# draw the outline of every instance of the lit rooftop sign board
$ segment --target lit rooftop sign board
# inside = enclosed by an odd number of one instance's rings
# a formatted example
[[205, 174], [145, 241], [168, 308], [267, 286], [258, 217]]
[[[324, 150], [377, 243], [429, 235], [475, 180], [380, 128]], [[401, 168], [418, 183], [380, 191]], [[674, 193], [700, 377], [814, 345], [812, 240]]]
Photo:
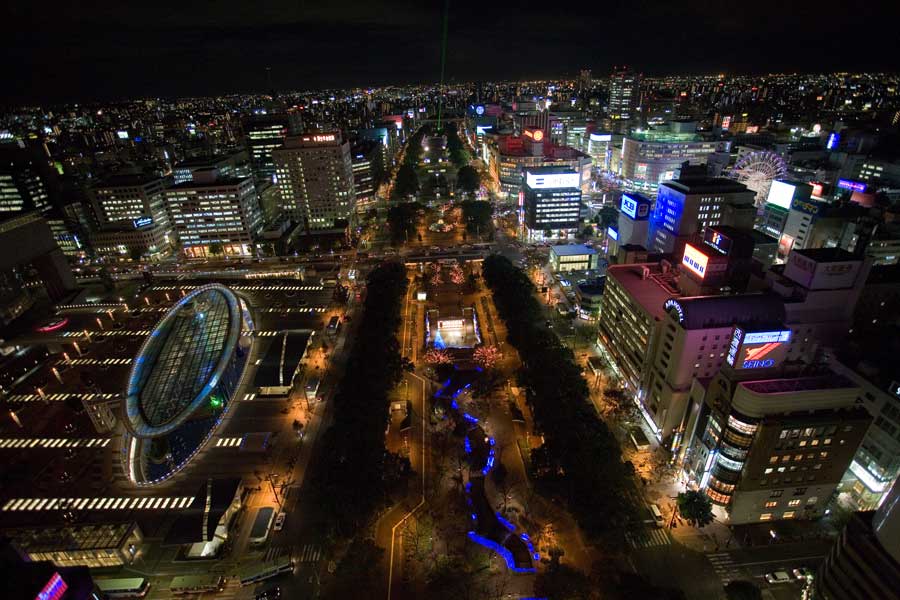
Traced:
[[703, 240], [710, 246], [724, 255], [728, 255], [731, 249], [732, 244], [732, 240], [717, 230], [707, 229]]
[[772, 182], [766, 202], [785, 209], [789, 210], [791, 207], [792, 200], [797, 186], [781, 181], [776, 180]]
[[635, 220], [639, 220], [646, 219], [649, 214], [649, 204], [631, 196], [627, 194], [623, 194], [621, 198], [620, 207], [621, 212]]
[[618, 232], [610, 226], [607, 229], [607, 235], [610, 239], [615, 240], [617, 241], [619, 237]]
[[561, 188], [575, 188], [579, 187], [579, 173], [565, 173], [535, 174], [530, 172], [526, 172], [526, 182], [529, 188], [534, 189]]
[[705, 277], [709, 258], [699, 250], [690, 244], [686, 244], [683, 258], [682, 259], [682, 265], [702, 279]]
[[58, 572], [54, 572], [54, 573], [46, 584], [39, 593], [35, 596], [35, 600], [60, 600], [68, 589], [68, 585], [62, 578]]
[[303, 142], [323, 143], [332, 142], [336, 141], [337, 137], [333, 132], [329, 134], [323, 134], [307, 135], [302, 138]]
[[485, 112], [485, 108], [483, 105], [479, 105], [475, 107], [475, 113], [480, 116], [484, 114]]
[[132, 221], [134, 229], [140, 229], [152, 225], [153, 221], [152, 217], [146, 216], [145, 217], [141, 217]]
[[743, 340], [745, 344], [763, 344], [774, 343], [789, 342], [791, 337], [791, 330], [775, 330], [777, 331], [760, 332], [746, 333]]
[[589, 140], [595, 142], [607, 142], [611, 141], [612, 136], [611, 134], [607, 134], [591, 133], [589, 136]]
[[726, 359], [726, 361], [729, 365], [734, 366], [735, 359], [743, 338], [743, 333], [742, 329], [736, 327], [733, 333]]
[[830, 150], [834, 150], [838, 147], [840, 140], [840, 134], [836, 132], [831, 132], [827, 140], [826, 149]]
[[664, 310], [669, 311], [669, 312], [674, 311], [677, 316], [679, 323], [683, 323], [685, 318], [684, 310], [680, 303], [675, 299], [673, 298], [668, 300], [664, 304]]
[[867, 188], [867, 184], [860, 182], [844, 179], [839, 179], [837, 183], [837, 187], [841, 189], [860, 192], [865, 192]]

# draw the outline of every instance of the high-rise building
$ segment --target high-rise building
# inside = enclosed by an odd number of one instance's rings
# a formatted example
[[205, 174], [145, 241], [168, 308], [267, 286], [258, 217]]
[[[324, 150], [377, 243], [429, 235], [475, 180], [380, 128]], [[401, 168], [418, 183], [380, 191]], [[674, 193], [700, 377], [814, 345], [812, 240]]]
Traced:
[[502, 136], [486, 138], [487, 160], [489, 172], [500, 188], [501, 196], [508, 200], [517, 199], [522, 188], [525, 171], [530, 168], [547, 167], [561, 167], [577, 172], [579, 176], [579, 186], [584, 194], [588, 192], [591, 179], [591, 160], [587, 155], [573, 148], [551, 144], [545, 137], [545, 133], [542, 129], [529, 128], [524, 131], [522, 136]]
[[640, 75], [625, 67], [615, 67], [609, 79], [609, 98], [608, 113], [613, 122], [629, 121], [637, 116], [637, 108], [639, 104], [639, 97]]
[[590, 69], [582, 69], [579, 73], [578, 86], [578, 90], [580, 94], [584, 94], [590, 92], [593, 85], [592, 74]]
[[25, 149], [24, 144], [16, 143], [2, 143], [0, 147], [0, 220], [18, 215], [30, 211], [37, 211], [45, 215], [51, 208], [50, 195], [44, 173], [35, 157]]
[[129, 257], [146, 256], [154, 259], [162, 257], [169, 253], [174, 242], [169, 215], [166, 210], [164, 190], [168, 181], [162, 178], [153, 176], [119, 175], [110, 178], [94, 186], [89, 193], [99, 228], [91, 234], [91, 245], [97, 255]]
[[247, 149], [249, 153], [254, 175], [258, 182], [271, 181], [275, 172], [275, 167], [272, 156], [274, 150], [282, 146], [287, 136], [297, 134], [301, 131], [302, 125], [300, 114], [296, 112], [275, 112], [271, 113], [258, 113], [245, 117], [243, 125]]
[[287, 137], [283, 146], [273, 151], [273, 158], [277, 169], [278, 185], [282, 195], [283, 211], [291, 218], [302, 225], [308, 231], [346, 228], [355, 210], [355, 194], [353, 173], [349, 142], [342, 139], [341, 131], [334, 131]]
[[369, 140], [360, 140], [351, 149], [351, 156], [357, 207], [362, 206], [374, 201], [379, 178], [384, 171], [382, 164], [383, 156], [382, 150], [383, 145], [377, 142]]
[[[754, 193], [742, 184], [730, 179], [701, 177], [703, 178], [686, 178], [664, 182], [659, 186], [657, 200], [650, 219], [649, 250], [662, 253], [677, 252], [681, 250], [677, 247], [695, 234], [700, 233], [707, 227], [723, 224], [747, 228], [752, 227], [755, 210], [753, 206]], [[745, 222], [726, 222], [726, 214], [723, 208], [727, 205], [745, 206]]]
[[526, 234], [529, 241], [544, 239], [550, 231], [550, 237], [563, 238], [574, 236], [580, 223], [581, 193], [579, 186], [580, 174], [564, 167], [542, 167], [526, 170], [524, 190], [524, 219]]
[[816, 574], [815, 581], [815, 597], [824, 600], [865, 600], [877, 598], [887, 600], [900, 600], [900, 484], [895, 484], [879, 511], [854, 513]]
[[706, 387], [698, 381], [691, 393], [697, 401], [686, 431], [691, 449], [688, 471], [715, 504], [729, 507], [729, 519], [732, 525], [786, 519], [810, 519], [822, 516], [832, 495], [849, 465], [871, 421], [866, 409], [855, 405], [859, 389], [852, 381], [831, 372], [794, 376], [757, 376], [756, 365], [772, 360], [776, 364], [785, 357], [791, 331], [750, 331], [737, 327], [730, 338], [728, 354], [734, 366], [722, 370]]
[[620, 174], [630, 188], [654, 194], [661, 183], [677, 177], [683, 164], [698, 165], [706, 165], [708, 158], [719, 148], [719, 142], [705, 139], [690, 128], [680, 128], [676, 131], [672, 130], [653, 130], [633, 131], [624, 138], [621, 155]]
[[220, 178], [214, 171], [194, 172], [194, 180], [183, 182], [165, 190], [166, 205], [172, 217], [173, 227], [185, 256], [191, 258], [198, 258], [221, 254], [228, 256], [249, 256], [253, 254], [253, 244], [260, 232], [263, 224], [257, 192], [251, 177], [238, 178], [225, 176]]

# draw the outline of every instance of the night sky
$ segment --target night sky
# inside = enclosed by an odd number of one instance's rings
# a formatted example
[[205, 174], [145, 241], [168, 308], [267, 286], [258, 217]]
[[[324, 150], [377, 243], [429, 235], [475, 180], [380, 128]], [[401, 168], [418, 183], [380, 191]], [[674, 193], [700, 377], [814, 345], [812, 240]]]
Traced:
[[[90, 0], [12, 2], [0, 8], [3, 80], [0, 102], [85, 100], [160, 95], [202, 95], [267, 90], [265, 67], [272, 66], [273, 85], [282, 90], [438, 81], [443, 1], [259, 2], [253, 0], [105, 2]], [[828, 72], [839, 70], [900, 70], [900, 2], [756, 0], [738, 2], [638, 0], [606, 4], [593, 0], [569, 2], [465, 2], [450, 0], [447, 81], [553, 77], [573, 75], [583, 66], [605, 74], [611, 65], [627, 63], [649, 74], [733, 72], [737, 73]]]

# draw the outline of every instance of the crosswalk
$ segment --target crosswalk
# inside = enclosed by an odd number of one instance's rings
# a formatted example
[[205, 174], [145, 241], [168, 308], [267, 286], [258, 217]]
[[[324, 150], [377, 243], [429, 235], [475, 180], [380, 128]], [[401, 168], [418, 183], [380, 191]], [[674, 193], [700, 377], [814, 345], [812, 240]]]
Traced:
[[105, 447], [111, 442], [111, 438], [2, 438], [0, 441], [0, 449], [33, 448], [100, 448]]
[[635, 549], [657, 547], [672, 544], [672, 539], [670, 534], [667, 529], [653, 528], [646, 528], [643, 530], [626, 532], [625, 537], [631, 547]]
[[324, 313], [328, 311], [328, 308], [324, 307], [291, 307], [287, 308], [269, 307], [267, 308], [261, 309], [261, 312], [272, 313], [303, 313], [307, 314], [316, 313]]
[[[229, 289], [244, 291], [321, 291], [325, 287], [321, 285], [229, 285]], [[190, 290], [199, 286], [193, 285], [158, 285], [152, 287], [151, 290], [156, 291], [182, 290]]]
[[241, 445], [243, 437], [223, 437], [217, 439], [214, 447], [221, 447], [226, 448], [237, 447]]
[[76, 359], [63, 360], [59, 361], [59, 364], [75, 366], [82, 365], [126, 365], [131, 363], [133, 359], [131, 358], [108, 358], [104, 359], [84, 358], [74, 358]]
[[[107, 336], [111, 335], [116, 336], [148, 336], [152, 332], [149, 330], [136, 330], [114, 329], [108, 329], [110, 330], [98, 331], [94, 331], [92, 335], [100, 335]], [[84, 337], [84, 331], [66, 331], [61, 333], [61, 337]]]
[[106, 511], [113, 510], [166, 510], [187, 508], [197, 499], [193, 496], [187, 497], [169, 496], [171, 497], [129, 497], [61, 498], [13, 498], [4, 503], [0, 510], [6, 512], [24, 511], [79, 510]]
[[53, 393], [42, 396], [38, 394], [14, 394], [5, 399], [10, 403], [16, 403], [40, 401], [53, 402], [63, 401], [70, 397], [92, 401], [107, 401], [117, 399], [121, 395], [117, 393]]
[[716, 573], [724, 584], [726, 584], [733, 580], [740, 579], [742, 577], [730, 554], [726, 552], [719, 552], [707, 555]]
[[318, 545], [310, 544], [305, 544], [299, 555], [297, 562], [302, 563], [314, 563], [319, 561], [323, 556], [322, 550]]

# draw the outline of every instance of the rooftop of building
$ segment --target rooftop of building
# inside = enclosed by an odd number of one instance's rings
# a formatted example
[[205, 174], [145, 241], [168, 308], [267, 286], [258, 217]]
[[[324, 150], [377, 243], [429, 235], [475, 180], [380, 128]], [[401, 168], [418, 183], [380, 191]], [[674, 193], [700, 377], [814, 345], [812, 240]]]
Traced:
[[711, 192], [724, 193], [736, 193], [749, 191], [745, 185], [731, 179], [719, 177], [686, 177], [672, 180], [661, 183], [660, 187], [668, 187], [686, 194], [711, 193]]
[[208, 180], [189, 180], [169, 187], [168, 190], [178, 190], [198, 188], [216, 188], [233, 186], [237, 186], [253, 179], [250, 177], [217, 176]]
[[254, 377], [254, 387], [290, 385], [293, 374], [302, 358], [313, 335], [313, 331], [304, 330], [300, 331], [286, 331], [274, 339], [265, 353]]
[[666, 130], [634, 130], [627, 135], [626, 139], [642, 142], [659, 143], [674, 143], [697, 142], [702, 141], [702, 136], [694, 132], [674, 132]]
[[558, 256], [568, 256], [591, 255], [597, 254], [597, 250], [583, 244], [561, 244], [551, 246], [551, 252], [555, 253]]
[[94, 188], [125, 187], [133, 187], [142, 186], [158, 182], [163, 182], [163, 178], [156, 175], [148, 174], [115, 174], [107, 177], [94, 185]]
[[663, 319], [666, 313], [664, 307], [666, 300], [678, 295], [677, 289], [672, 288], [660, 282], [657, 276], [664, 274], [657, 263], [644, 263], [644, 264], [612, 265], [607, 268], [607, 281], [611, 278], [624, 288], [627, 293], [649, 313], [657, 319]]
[[844, 249], [835, 247], [836, 248], [797, 249], [792, 252], [808, 258], [818, 263], [829, 263], [855, 261], [860, 258]]
[[686, 329], [705, 329], [738, 325], [751, 328], [760, 328], [779, 327], [785, 318], [783, 299], [775, 294], [764, 293], [727, 296], [705, 296], [683, 297], [678, 300], [683, 312], [682, 326]]
[[196, 157], [188, 158], [178, 162], [175, 166], [176, 169], [183, 168], [194, 168], [211, 167], [234, 158], [232, 155], [218, 155], [220, 156]]
[[825, 375], [791, 378], [782, 378], [740, 382], [739, 385], [757, 394], [782, 394], [822, 390], [835, 389], [854, 388], [858, 387], [855, 383], [846, 377], [835, 373], [830, 373]]

